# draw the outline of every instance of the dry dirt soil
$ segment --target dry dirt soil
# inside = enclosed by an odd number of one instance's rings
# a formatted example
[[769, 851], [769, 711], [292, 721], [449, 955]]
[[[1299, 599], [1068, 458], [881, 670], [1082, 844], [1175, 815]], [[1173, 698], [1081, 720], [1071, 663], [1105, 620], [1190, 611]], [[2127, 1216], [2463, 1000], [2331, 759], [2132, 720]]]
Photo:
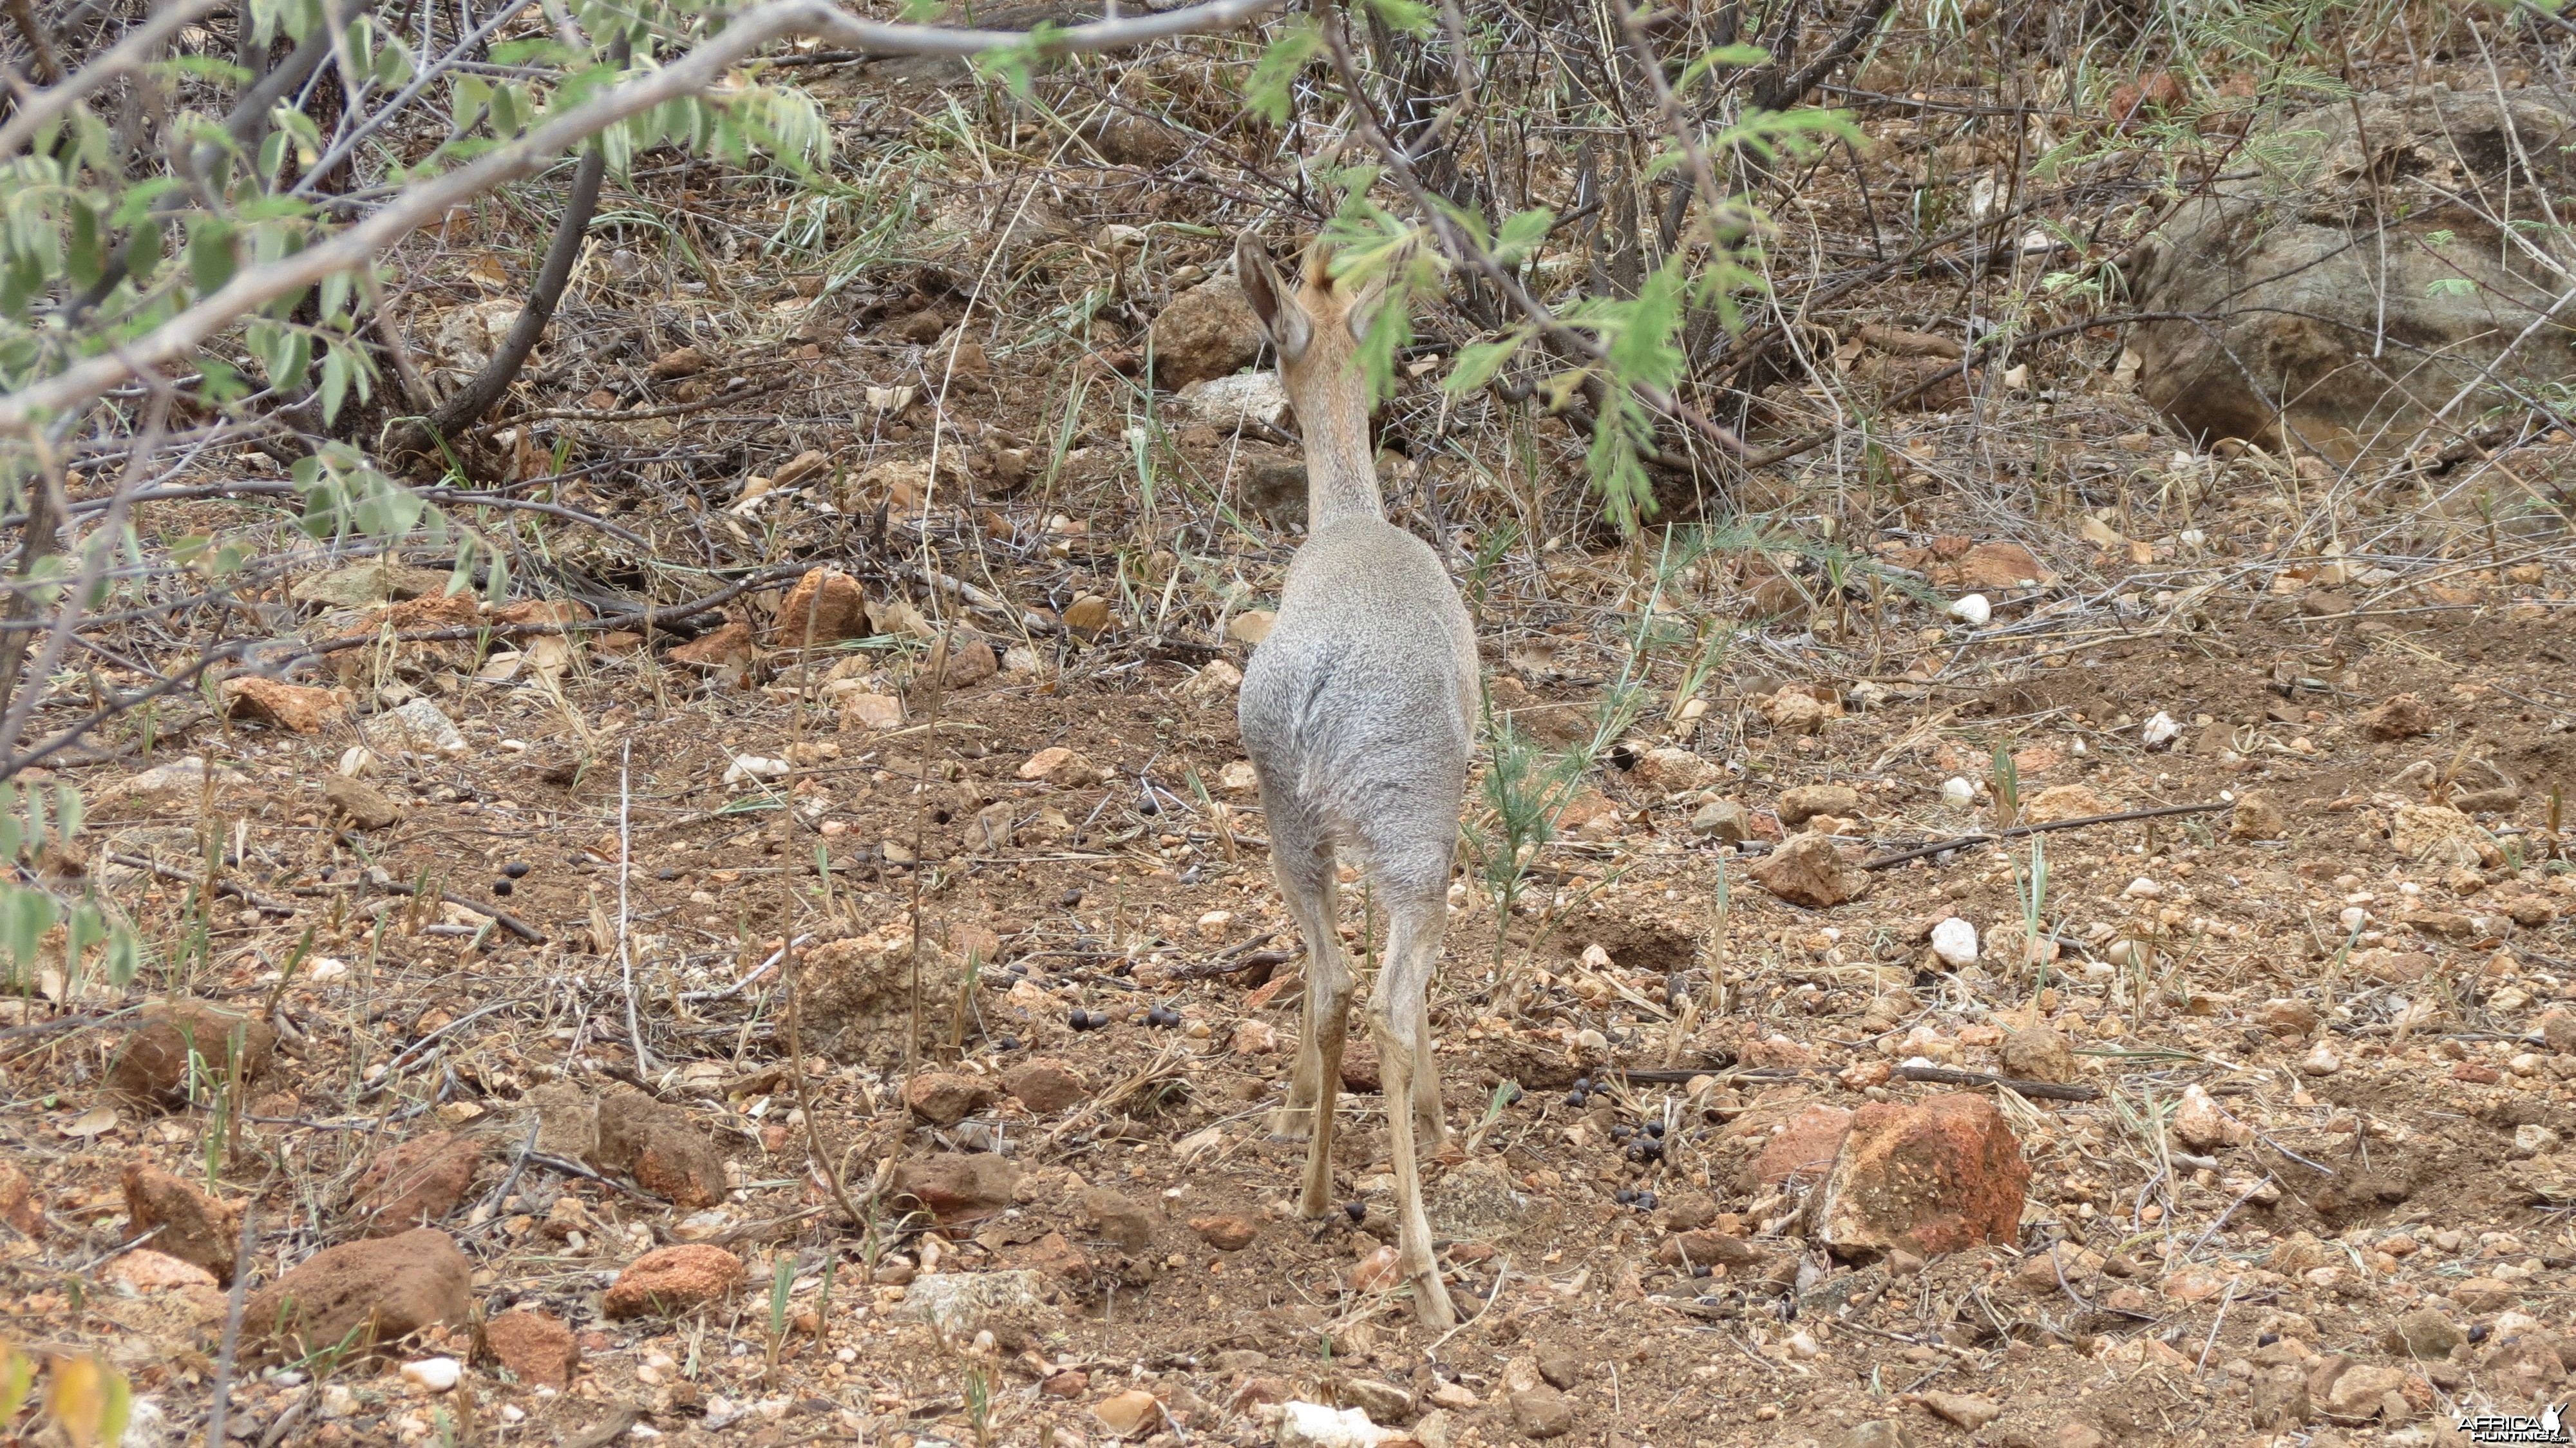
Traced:
[[[271, 705], [178, 703], [62, 761], [89, 818], [47, 866], [128, 910], [154, 952], [132, 988], [54, 968], [0, 1007], [0, 1335], [56, 1354], [96, 1347], [131, 1376], [149, 1442], [201, 1436], [219, 1389], [235, 1442], [1094, 1444], [1292, 1442], [1322, 1403], [1426, 1445], [2431, 1443], [2462, 1441], [2454, 1420], [2566, 1397], [2576, 1044], [2561, 787], [2571, 777], [2570, 553], [2552, 533], [2374, 522], [2326, 473], [2196, 453], [2156, 431], [2099, 356], [2070, 360], [2051, 401], [2019, 394], [1894, 423], [1917, 489], [1862, 530], [1798, 513], [1691, 543], [1536, 530], [1474, 581], [1497, 713], [1558, 749], [1625, 704], [1503, 917], [1487, 874], [1497, 790], [1482, 764], [1434, 1009], [1451, 1139], [1429, 1164], [1431, 1211], [1464, 1326], [1433, 1332], [1382, 1281], [1393, 1194], [1371, 1061], [1347, 1062], [1331, 1213], [1295, 1213], [1302, 1148], [1265, 1134], [1299, 1037], [1300, 948], [1271, 882], [1231, 687], [1298, 536], [1243, 505], [1278, 439], [1215, 428], [1050, 344], [941, 361], [969, 311], [941, 266], [725, 299], [601, 264], [564, 314], [576, 339], [634, 323], [630, 352], [570, 350], [551, 378], [588, 449], [753, 437], [694, 474], [628, 461], [542, 494], [665, 543], [710, 536], [843, 570], [862, 605], [801, 654], [777, 576], [724, 601], [736, 628], [477, 638], [475, 605], [295, 553], [244, 626], [341, 637], [350, 619], [463, 636], [342, 649]], [[1952, 1225], [1894, 1250], [1835, 1244], [1824, 1198], [1847, 1118], [1964, 1094], [1993, 1154], [1879, 1163]], [[2048, 448], [2104, 475], [2149, 474], [2133, 508], [2014, 514], [1980, 478]], [[1395, 461], [1396, 515], [1471, 561], [1513, 499]], [[483, 296], [467, 227], [422, 246], [419, 322]], [[1831, 906], [1778, 899], [1756, 875], [1799, 834], [1828, 838]], [[1879, 571], [1838, 597], [1802, 545], [1827, 527]], [[167, 531], [268, 527], [249, 504], [155, 504]], [[1128, 424], [1152, 419], [1165, 496], [1140, 502]], [[626, 544], [567, 524], [560, 563], [594, 570]], [[1055, 459], [1051, 417], [1077, 374], [1099, 390]], [[2035, 835], [1918, 850], [2006, 823], [2099, 818]], [[1543, 424], [1529, 454], [1565, 469], [1582, 442]], [[748, 503], [811, 448], [804, 492]], [[1343, 932], [1364, 953], [1375, 929], [1353, 889]], [[693, 395], [686, 338], [724, 355]], [[1980, 627], [1941, 611], [1972, 590], [1995, 609]], [[391, 734], [397, 704], [456, 727]], [[889, 411], [858, 388], [925, 388]]]

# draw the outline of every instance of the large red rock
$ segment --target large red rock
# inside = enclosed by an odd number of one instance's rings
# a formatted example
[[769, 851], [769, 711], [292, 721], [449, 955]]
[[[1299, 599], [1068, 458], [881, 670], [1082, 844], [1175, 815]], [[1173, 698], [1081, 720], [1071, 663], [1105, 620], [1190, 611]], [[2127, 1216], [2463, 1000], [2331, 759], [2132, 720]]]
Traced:
[[906, 1082], [904, 1094], [908, 1107], [915, 1116], [932, 1125], [943, 1127], [954, 1126], [989, 1103], [993, 1094], [991, 1085], [985, 1078], [952, 1073], [924, 1072]]
[[485, 1339], [493, 1358], [525, 1385], [564, 1388], [577, 1368], [580, 1356], [577, 1340], [568, 1326], [556, 1317], [538, 1310], [520, 1309], [499, 1314], [486, 1322]]
[[458, 1206], [487, 1155], [483, 1141], [448, 1131], [437, 1131], [405, 1141], [379, 1154], [360, 1175], [352, 1193], [352, 1205], [367, 1236], [383, 1236], [440, 1220]]
[[874, 632], [867, 595], [856, 579], [837, 570], [817, 569], [800, 577], [779, 605], [775, 620], [775, 639], [784, 647], [803, 647], [808, 641], [820, 645], [867, 637]]
[[898, 1162], [891, 1184], [896, 1198], [927, 1210], [944, 1225], [977, 1220], [1011, 1205], [1019, 1175], [1008, 1160], [994, 1152], [937, 1155]]
[[1916, 1104], [1874, 1103], [1857, 1111], [1825, 1183], [1817, 1216], [1821, 1237], [1835, 1253], [1848, 1257], [1874, 1257], [1899, 1248], [1923, 1255], [1960, 1250], [1989, 1242], [2015, 1242], [2030, 1170], [2018, 1142], [1991, 1101], [1975, 1093], [1951, 1093]]
[[220, 1201], [186, 1181], [138, 1160], [125, 1166], [121, 1180], [131, 1229], [136, 1235], [150, 1233], [150, 1249], [205, 1269], [220, 1283], [230, 1284], [239, 1248], [240, 1206]]
[[1749, 1191], [1776, 1188], [1793, 1179], [1803, 1186], [1819, 1182], [1830, 1169], [1852, 1122], [1853, 1111], [1816, 1103], [1805, 1108], [1766, 1144], [1746, 1170], [1750, 1180], [1742, 1184]]
[[744, 1273], [743, 1261], [727, 1250], [707, 1243], [692, 1243], [657, 1249], [629, 1264], [604, 1296], [603, 1311], [611, 1318], [627, 1318], [650, 1313], [671, 1316], [724, 1299], [740, 1282]]
[[238, 1078], [244, 1085], [265, 1074], [277, 1040], [275, 1030], [267, 1021], [188, 999], [171, 999], [147, 1008], [142, 1023], [118, 1054], [107, 1081], [112, 1089], [138, 1100], [168, 1106], [185, 1105], [193, 1085], [207, 1089], [234, 1079], [232, 1052], [236, 1038], [243, 1044]]
[[358, 1348], [389, 1343], [436, 1323], [462, 1327], [470, 1316], [472, 1263], [446, 1233], [423, 1227], [395, 1236], [349, 1243], [320, 1251], [247, 1300], [243, 1321], [250, 1333], [274, 1340], [291, 1355], [301, 1355], [346, 1344]]
[[1052, 1058], [1039, 1058], [1027, 1062], [1004, 1075], [1002, 1079], [1005, 1089], [1031, 1112], [1041, 1115], [1053, 1115], [1080, 1103], [1089, 1097], [1089, 1084], [1081, 1074], [1065, 1062]]
[[31, 1178], [13, 1162], [0, 1158], [0, 1221], [30, 1238], [43, 1236], [47, 1229], [40, 1198]]

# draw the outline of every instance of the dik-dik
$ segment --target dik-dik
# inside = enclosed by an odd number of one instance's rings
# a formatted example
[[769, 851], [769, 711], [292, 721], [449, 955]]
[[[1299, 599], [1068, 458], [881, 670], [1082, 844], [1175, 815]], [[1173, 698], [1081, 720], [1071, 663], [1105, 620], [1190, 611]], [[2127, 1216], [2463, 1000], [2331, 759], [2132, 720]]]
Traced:
[[1240, 690], [1239, 730], [1259, 781], [1277, 880], [1309, 953], [1303, 1027], [1288, 1097], [1271, 1120], [1274, 1135], [1311, 1139], [1300, 1209], [1311, 1217], [1332, 1208], [1332, 1137], [1352, 980], [1337, 934], [1337, 862], [1346, 858], [1362, 871], [1389, 924], [1380, 977], [1370, 999], [1399, 1202], [1400, 1262], [1422, 1320], [1444, 1327], [1454, 1322], [1421, 1202], [1419, 1151], [1443, 1143], [1446, 1131], [1425, 996], [1441, 952], [1446, 900], [1479, 692], [1475, 641], [1459, 592], [1429, 545], [1386, 519], [1372, 456], [1368, 386], [1356, 352], [1384, 290], [1375, 284], [1352, 294], [1329, 277], [1321, 245], [1309, 252], [1301, 285], [1291, 288], [1260, 244], [1245, 236], [1237, 244], [1239, 280], [1278, 357], [1279, 374], [1303, 434], [1309, 487], [1309, 535], [1292, 562], [1273, 628], [1254, 654]]

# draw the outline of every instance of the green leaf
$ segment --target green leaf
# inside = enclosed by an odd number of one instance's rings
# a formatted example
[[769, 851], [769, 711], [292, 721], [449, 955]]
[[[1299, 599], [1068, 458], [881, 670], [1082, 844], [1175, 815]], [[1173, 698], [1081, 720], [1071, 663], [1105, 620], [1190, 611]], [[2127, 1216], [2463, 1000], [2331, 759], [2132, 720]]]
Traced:
[[201, 295], [211, 294], [229, 282], [238, 264], [233, 229], [229, 223], [212, 217], [204, 217], [196, 221], [192, 228], [189, 245], [189, 263], [193, 288]]
[[1416, 0], [1364, 0], [1371, 12], [1391, 29], [1399, 33], [1412, 34], [1428, 33], [1432, 28], [1435, 13], [1431, 7]]
[[1460, 348], [1443, 385], [1450, 393], [1462, 395], [1485, 386], [1519, 349], [1527, 337], [1523, 331], [1496, 341], [1476, 343]]
[[69, 234], [65, 252], [66, 277], [76, 285], [86, 288], [95, 283], [105, 272], [105, 255], [97, 213], [87, 205], [76, 201], [68, 207]]
[[490, 112], [492, 100], [492, 86], [487, 80], [471, 75], [458, 76], [453, 83], [450, 110], [452, 128], [459, 131], [469, 130], [478, 118]]
[[1553, 229], [1556, 218], [1552, 210], [1541, 207], [1516, 213], [1505, 221], [1494, 244], [1493, 255], [1505, 265], [1517, 265], [1531, 255]]
[[350, 382], [349, 353], [344, 347], [334, 346], [328, 350], [323, 360], [323, 377], [320, 392], [323, 420], [326, 427], [333, 422], [346, 396]]
[[67, 842], [80, 833], [85, 821], [85, 807], [79, 789], [67, 782], [58, 785], [56, 792], [56, 815], [61, 837]]
[[1292, 112], [1292, 91], [1297, 74], [1325, 49], [1319, 23], [1311, 16], [1296, 16], [1279, 28], [1245, 83], [1245, 104], [1250, 110], [1275, 124], [1285, 124]]

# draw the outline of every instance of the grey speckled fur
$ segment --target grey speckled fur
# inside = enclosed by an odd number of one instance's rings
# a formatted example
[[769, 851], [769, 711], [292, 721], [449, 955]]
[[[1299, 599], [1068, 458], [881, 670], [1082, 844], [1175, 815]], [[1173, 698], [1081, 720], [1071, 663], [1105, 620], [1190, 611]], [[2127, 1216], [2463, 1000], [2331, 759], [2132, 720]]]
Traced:
[[1377, 296], [1339, 293], [1316, 256], [1293, 293], [1257, 242], [1238, 241], [1238, 275], [1275, 348], [1307, 450], [1310, 534], [1292, 562], [1275, 623], [1245, 672], [1237, 718], [1259, 780], [1277, 880], [1309, 952], [1304, 1024], [1287, 1100], [1273, 1117], [1274, 1134], [1312, 1137], [1301, 1206], [1311, 1216], [1332, 1208], [1332, 1117], [1353, 982], [1337, 936], [1337, 865], [1344, 858], [1360, 868], [1389, 923], [1380, 981], [1370, 1000], [1399, 1191], [1399, 1255], [1421, 1317], [1444, 1328], [1454, 1320], [1422, 1211], [1417, 1150], [1446, 1138], [1425, 998], [1438, 958], [1479, 690], [1475, 641], [1459, 592], [1429, 544], [1386, 520], [1369, 439], [1366, 385], [1354, 355]]

